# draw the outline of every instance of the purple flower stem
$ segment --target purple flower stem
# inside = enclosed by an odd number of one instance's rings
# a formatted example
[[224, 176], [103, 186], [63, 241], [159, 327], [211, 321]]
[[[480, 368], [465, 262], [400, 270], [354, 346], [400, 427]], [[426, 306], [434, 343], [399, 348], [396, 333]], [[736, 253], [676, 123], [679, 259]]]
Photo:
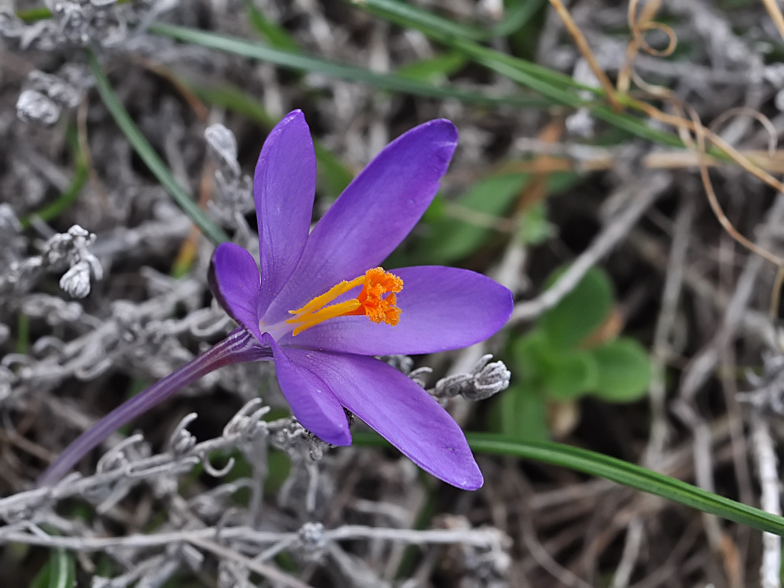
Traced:
[[118, 429], [203, 376], [221, 367], [240, 362], [255, 361], [272, 358], [271, 350], [263, 347], [253, 335], [243, 328], [235, 330], [224, 339], [199, 356], [116, 408], [92, 427], [80, 435], [44, 472], [37, 480], [37, 487], [53, 485], [69, 472], [81, 459]]

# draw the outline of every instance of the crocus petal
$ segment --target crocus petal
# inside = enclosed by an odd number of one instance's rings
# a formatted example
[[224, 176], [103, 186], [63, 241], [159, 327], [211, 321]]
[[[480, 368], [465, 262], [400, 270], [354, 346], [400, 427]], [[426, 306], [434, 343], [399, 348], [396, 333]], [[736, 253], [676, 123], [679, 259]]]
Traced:
[[301, 349], [287, 348], [286, 353], [293, 363], [318, 376], [333, 392], [340, 403], [374, 429], [424, 470], [459, 488], [470, 490], [479, 488], [483, 482], [482, 475], [473, 457], [462, 430], [444, 409], [426, 392], [406, 376], [388, 365], [374, 358], [352, 355], [317, 352]]
[[283, 291], [272, 303], [264, 320], [273, 323], [285, 317], [288, 310], [299, 308], [312, 298], [325, 292], [342, 280], [350, 280], [361, 275], [368, 269], [379, 265], [409, 233], [431, 202], [438, 189], [440, 179], [446, 171], [457, 143], [458, 134], [454, 125], [448, 120], [434, 120], [414, 128], [391, 143], [358, 175], [315, 227], [308, 240], [301, 261]]
[[254, 193], [260, 244], [261, 269], [263, 278], [261, 295], [258, 301], [258, 316], [262, 316], [270, 302], [281, 290], [294, 270], [302, 255], [310, 227], [316, 182], [316, 162], [314, 149], [308, 126], [301, 111], [297, 110], [287, 115], [271, 132], [264, 143], [256, 168], [254, 182]]
[[416, 354], [430, 353], [465, 347], [486, 339], [503, 327], [512, 312], [513, 304], [511, 291], [485, 276], [468, 270], [435, 266], [422, 266], [391, 270], [403, 280], [403, 289], [397, 296], [397, 305], [401, 310], [399, 323], [395, 326], [373, 323], [364, 316], [348, 316], [331, 319], [305, 330], [296, 336], [288, 335], [279, 342], [283, 345], [295, 345], [300, 347], [365, 355]]
[[305, 428], [324, 441], [333, 445], [347, 446], [352, 443], [346, 415], [341, 405], [327, 384], [311, 371], [292, 362], [288, 356], [289, 350], [284, 351], [276, 343], [269, 333], [263, 333], [263, 342], [271, 347], [275, 363], [278, 383], [296, 418]]
[[250, 253], [242, 247], [233, 243], [222, 243], [216, 249], [212, 258], [208, 275], [208, 281], [214, 296], [231, 317], [261, 340], [261, 334], [257, 317], [257, 304], [260, 293], [260, 279], [258, 266]]

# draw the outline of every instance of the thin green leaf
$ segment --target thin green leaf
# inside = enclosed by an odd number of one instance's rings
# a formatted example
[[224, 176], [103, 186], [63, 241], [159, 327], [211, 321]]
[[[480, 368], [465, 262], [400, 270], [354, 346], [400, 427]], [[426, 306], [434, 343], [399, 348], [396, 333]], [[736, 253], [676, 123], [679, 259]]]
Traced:
[[[182, 80], [201, 99], [209, 103], [243, 115], [256, 123], [266, 131], [270, 131], [279, 120], [269, 114], [260, 101], [238, 87], [225, 83], [214, 86], [196, 85]], [[314, 138], [313, 142], [318, 166], [318, 174], [320, 182], [320, 187], [325, 195], [331, 197], [337, 197], [354, 178], [354, 174], [341, 160]]]
[[65, 191], [56, 199], [42, 208], [20, 219], [20, 222], [24, 228], [30, 227], [32, 223], [32, 217], [35, 216], [47, 222], [56, 218], [71, 206], [78, 198], [87, 182], [89, 175], [89, 171], [87, 159], [79, 145], [75, 132], [68, 132], [68, 141], [72, 149], [75, 162], [75, 166], [73, 176], [71, 182]]
[[449, 86], [439, 86], [415, 81], [396, 74], [376, 72], [302, 54], [269, 47], [244, 40], [190, 28], [159, 23], [155, 23], [149, 27], [149, 32], [181, 41], [231, 53], [300, 71], [312, 72], [345, 80], [364, 83], [380, 89], [444, 99], [456, 99], [465, 102], [488, 106], [508, 105], [527, 108], [543, 108], [551, 106], [551, 102], [538, 98], [508, 95], [496, 96]]
[[[407, 3], [396, 0], [363, 0], [360, 4], [345, 0], [368, 12], [400, 26], [417, 30], [445, 45], [465, 52], [473, 57], [484, 56], [484, 58], [492, 58], [496, 52], [499, 57], [509, 58], [504, 62], [511, 64], [532, 75], [551, 84], [564, 88], [585, 90], [600, 96], [601, 90], [578, 83], [571, 77], [543, 66], [507, 55], [484, 47], [475, 42], [482, 40], [481, 33], [471, 34], [458, 34], [452, 21], [438, 16], [423, 9], [415, 8]], [[487, 49], [487, 52], [476, 52], [477, 49]], [[574, 98], [581, 100], [575, 93]], [[459, 25], [465, 32], [464, 25]]]
[[[784, 518], [701, 489], [690, 484], [621, 460], [587, 450], [552, 442], [516, 442], [495, 434], [468, 433], [466, 436], [471, 447], [475, 452], [512, 456], [547, 463], [603, 478], [708, 513], [760, 530], [784, 536]], [[355, 445], [385, 447], [390, 445], [375, 432], [353, 432], [353, 440]]]
[[[47, 19], [53, 17], [50, 9], [46, 7], [34, 7], [36, 8], [25, 9], [16, 11], [16, 16], [28, 24], [37, 21]], [[116, 4], [120, 5], [128, 3], [133, 0], [117, 0]]]
[[640, 137], [668, 146], [683, 147], [681, 140], [675, 135], [657, 130], [648, 125], [648, 120], [623, 112], [617, 112], [601, 103], [585, 100], [572, 91], [564, 89], [555, 84], [559, 77], [548, 75], [542, 77], [542, 68], [549, 74], [555, 73], [546, 68], [534, 67], [530, 62], [489, 49], [468, 41], [458, 40], [451, 45], [455, 48], [463, 50], [477, 62], [496, 72], [563, 104], [576, 108], [585, 107], [596, 117]]
[[209, 103], [243, 115], [251, 120], [267, 131], [271, 130], [278, 121], [275, 117], [269, 114], [260, 101], [252, 97], [246, 92], [234, 85], [226, 83], [222, 83], [215, 85], [207, 85], [195, 84], [182, 80], [201, 100]]
[[96, 87], [104, 103], [118, 125], [138, 154], [158, 180], [183, 210], [211, 241], [217, 244], [230, 240], [224, 232], [197, 204], [190, 195], [175, 179], [170, 171], [137, 127], [114, 92], [98, 61], [92, 51], [87, 51], [87, 58], [88, 64], [96, 81]]
[[337, 198], [354, 178], [354, 174], [338, 157], [325, 147], [315, 139], [313, 140], [318, 169], [318, 177], [320, 180], [322, 190], [325, 196]]
[[470, 445], [474, 451], [499, 455], [507, 455], [548, 463], [606, 479], [651, 494], [742, 524], [761, 530], [784, 536], [784, 518], [698, 488], [690, 484], [624, 461], [587, 450], [553, 442], [523, 443], [506, 440], [494, 435], [472, 433], [467, 435]]
[[48, 588], [49, 579], [50, 573], [50, 563], [48, 560], [40, 569], [29, 585], [29, 588]]
[[296, 52], [301, 50], [300, 46], [294, 38], [281, 26], [269, 20], [259, 8], [255, 4], [253, 0], [245, 0], [246, 9], [251, 23], [254, 27], [267, 41], [272, 46], [277, 48]]
[[75, 561], [72, 555], [64, 549], [56, 549], [51, 552], [49, 563], [49, 574], [47, 588], [73, 588], [75, 584]]
[[363, 0], [358, 6], [393, 23], [415, 29], [450, 48], [461, 51], [478, 63], [555, 101], [575, 108], [586, 107], [598, 118], [636, 135], [664, 145], [679, 147], [685, 146], [676, 135], [656, 130], [647, 125], [647, 120], [624, 112], [617, 112], [602, 103], [584, 100], [576, 90], [587, 91], [599, 97], [604, 96], [601, 89], [578, 84], [570, 77], [550, 69], [478, 44], [475, 37], [459, 35], [448, 25], [449, 21], [422, 10], [408, 10], [405, 3], [394, 0]]
[[52, 14], [49, 8], [43, 7], [38, 7], [34, 8], [26, 9], [16, 11], [16, 16], [27, 24], [46, 19], [51, 18]]
[[393, 20], [397, 24], [404, 26], [414, 23], [445, 35], [476, 40], [482, 40], [488, 38], [488, 30], [481, 28], [456, 22], [432, 13], [408, 3], [385, 0], [376, 0], [369, 2], [362, 1], [362, 8], [372, 14], [383, 17], [388, 20]]
[[444, 79], [448, 76], [462, 69], [468, 60], [464, 55], [456, 52], [446, 52], [431, 58], [418, 61], [407, 65], [397, 70], [398, 75], [414, 80], [424, 82], [435, 83]]
[[432, 13], [408, 3], [388, 0], [376, 0], [369, 2], [363, 2], [363, 7], [369, 12], [389, 19], [390, 15], [394, 15], [396, 23], [404, 26], [408, 23], [415, 23], [429, 28], [442, 34], [479, 41], [510, 34], [524, 25], [543, 4], [545, 0], [531, 0], [521, 1], [505, 11], [503, 20], [494, 26], [488, 28], [458, 23]]
[[511, 6], [507, 5], [504, 14], [502, 21], [497, 24], [490, 29], [490, 37], [500, 37], [507, 36], [524, 27], [543, 6], [546, 0], [518, 0]]

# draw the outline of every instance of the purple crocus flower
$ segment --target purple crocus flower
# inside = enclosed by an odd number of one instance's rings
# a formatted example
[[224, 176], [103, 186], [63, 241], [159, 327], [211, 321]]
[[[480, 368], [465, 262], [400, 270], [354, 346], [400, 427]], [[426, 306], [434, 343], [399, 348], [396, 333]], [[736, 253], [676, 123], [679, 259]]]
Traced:
[[461, 489], [477, 489], [484, 481], [460, 428], [438, 402], [412, 380], [374, 356], [431, 353], [464, 347], [482, 341], [500, 329], [509, 318], [513, 303], [510, 291], [484, 276], [467, 270], [435, 266], [401, 268], [388, 273], [378, 266], [410, 232], [432, 200], [454, 152], [458, 136], [455, 126], [448, 120], [434, 120], [414, 128], [387, 146], [356, 178], [309, 233], [316, 182], [316, 161], [309, 129], [300, 111], [293, 111], [274, 128], [264, 144], [255, 173], [254, 191], [260, 243], [261, 272], [250, 252], [233, 243], [222, 243], [214, 252], [209, 279], [214, 295], [240, 326], [222, 342], [113, 411], [73, 443], [38, 481], [42, 486], [60, 479], [78, 460], [118, 428], [189, 383], [221, 366], [243, 361], [274, 360], [279, 385], [298, 421], [321, 440], [336, 446], [350, 445], [351, 437], [344, 408], [363, 420], [424, 470]]

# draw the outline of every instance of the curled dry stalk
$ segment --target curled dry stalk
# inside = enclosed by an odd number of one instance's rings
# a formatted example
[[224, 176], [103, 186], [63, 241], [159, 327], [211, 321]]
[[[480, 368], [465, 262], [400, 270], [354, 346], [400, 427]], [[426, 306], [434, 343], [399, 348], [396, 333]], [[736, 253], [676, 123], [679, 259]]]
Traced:
[[614, 109], [619, 111], [623, 108], [617, 100], [615, 90], [606, 73], [601, 69], [590, 48], [582, 32], [571, 17], [567, 9], [560, 0], [550, 0], [551, 4], [556, 11], [574, 40], [583, 56], [586, 60], [594, 75], [598, 79]]
[[[710, 157], [707, 152], [709, 143], [745, 170], [780, 192], [784, 192], [784, 184], [733, 147], [712, 130], [704, 126], [695, 110], [681, 100], [668, 88], [648, 84], [634, 71], [633, 62], [640, 49], [655, 56], [667, 56], [673, 52], [677, 43], [677, 37], [671, 28], [652, 20], [661, 4], [661, 0], [652, 0], [639, 11], [640, 0], [630, 0], [628, 10], [628, 20], [632, 35], [627, 51], [626, 62], [619, 73], [617, 93], [604, 72], [599, 69], [597, 61], [583, 35], [560, 0], [550, 0], [582, 54], [601, 83], [608, 99], [615, 108], [619, 102], [618, 94], [622, 94], [625, 105], [677, 130], [684, 144], [696, 153], [701, 179], [711, 208], [722, 226], [733, 239], [747, 249], [769, 261], [779, 268], [771, 298], [771, 318], [777, 316], [781, 285], [784, 280], [784, 258], [756, 244], [739, 232], [725, 214], [718, 200], [709, 175]], [[750, 115], [759, 121], [771, 135], [769, 153], [775, 153], [775, 135], [772, 123], [759, 112], [747, 108], [731, 110], [720, 116], [713, 124], [720, 124], [730, 117], [740, 114]], [[671, 107], [675, 114], [668, 114], [649, 103], [634, 97], [628, 93], [631, 79], [640, 87], [644, 97], [662, 100]], [[645, 33], [656, 29], [666, 34], [669, 40], [666, 48], [658, 51], [645, 40]], [[763, 1], [779, 31], [784, 39], [784, 17], [774, 0]]]
[[768, 12], [780, 35], [784, 38], [784, 17], [780, 8], [775, 0], [762, 0], [762, 2]]
[[[637, 18], [639, 0], [630, 0], [627, 18], [632, 35], [627, 50], [625, 63], [621, 68], [618, 75], [617, 86], [618, 91], [623, 94], [628, 94], [633, 71], [632, 67], [637, 54], [642, 49], [653, 56], [666, 57], [673, 53], [677, 44], [677, 37], [671, 28], [663, 24], [654, 22], [653, 18], [661, 5], [661, 0], [652, 0], [643, 7], [641, 14]], [[652, 30], [658, 30], [664, 33], [668, 38], [668, 44], [665, 49], [659, 50], [651, 46], [645, 39], [645, 33]]]

